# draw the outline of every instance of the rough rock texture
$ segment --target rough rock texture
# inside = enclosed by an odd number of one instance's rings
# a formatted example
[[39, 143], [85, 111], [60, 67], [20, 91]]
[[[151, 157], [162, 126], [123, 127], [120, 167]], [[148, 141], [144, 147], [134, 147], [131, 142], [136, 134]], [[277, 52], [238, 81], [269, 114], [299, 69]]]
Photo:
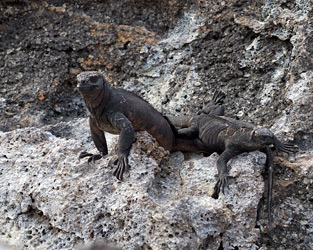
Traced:
[[[140, 95], [167, 114], [195, 114], [209, 99], [216, 88], [224, 90], [227, 94], [226, 115], [270, 128], [283, 140], [292, 140], [299, 145], [300, 153], [291, 156], [281, 155], [275, 158], [274, 181], [274, 228], [270, 238], [266, 229], [266, 199], [260, 198], [256, 227], [262, 232], [255, 243], [259, 248], [263, 245], [277, 249], [312, 249], [312, 212], [313, 159], [313, 110], [312, 23], [313, 5], [310, 0], [214, 1], [193, 0], [145, 1], [139, 0], [69, 1], [1, 0], [0, 8], [0, 131], [12, 131], [20, 127], [41, 127], [47, 124], [56, 124], [46, 129], [58, 137], [76, 140], [82, 135], [73, 133], [66, 121], [86, 115], [86, 110], [75, 88], [75, 76], [82, 70], [102, 70], [113, 85], [127, 88]], [[28, 211], [33, 214], [32, 220], [44, 220], [34, 208]], [[190, 161], [195, 160], [199, 156], [191, 155]], [[0, 155], [7, 149], [0, 148]], [[208, 180], [213, 177], [205, 174]], [[224, 238], [223, 244], [228, 244]]]
[[216, 180], [217, 171], [215, 166], [217, 158], [215, 154], [208, 157], [194, 155], [188, 160], [184, 160], [184, 155], [178, 152], [171, 155], [157, 144], [154, 138], [145, 132], [138, 133], [129, 158], [131, 169], [123, 182], [119, 182], [112, 175], [114, 165], [109, 163], [115, 156], [113, 148], [117, 140], [109, 135], [109, 147], [113, 153], [108, 157], [96, 164], [89, 165], [84, 161], [78, 161], [77, 156], [85, 147], [89, 148], [86, 118], [82, 119], [73, 124], [62, 124], [72, 135], [64, 137], [55, 136], [45, 128], [27, 128], [0, 134], [2, 152], [0, 158], [1, 169], [0, 200], [1, 206], [0, 229], [1, 240], [24, 249], [71, 249], [77, 245], [103, 237], [124, 249], [217, 249], [220, 245], [227, 249], [241, 248], [248, 249], [256, 248], [256, 242], [260, 236], [260, 229], [255, 227], [259, 200], [263, 196], [264, 184], [261, 173], [265, 162], [265, 155], [257, 152], [234, 158], [231, 164], [230, 176], [234, 177], [230, 182], [229, 188], [223, 197], [217, 200], [210, 197]]

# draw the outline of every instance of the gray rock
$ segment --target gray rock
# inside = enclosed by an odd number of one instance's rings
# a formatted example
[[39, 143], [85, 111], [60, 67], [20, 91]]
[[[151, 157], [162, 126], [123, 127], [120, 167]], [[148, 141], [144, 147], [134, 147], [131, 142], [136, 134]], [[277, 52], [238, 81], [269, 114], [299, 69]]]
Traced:
[[[104, 239], [124, 249], [202, 249], [218, 248], [221, 244], [226, 249], [240, 248], [249, 249], [258, 249], [255, 243], [260, 235], [260, 230], [255, 228], [258, 204], [264, 190], [264, 184], [261, 174], [265, 161], [265, 154], [258, 152], [237, 156], [230, 162], [230, 186], [218, 201], [211, 197], [217, 174], [216, 166], [217, 154], [206, 157], [196, 154], [186, 155], [189, 159], [179, 152], [171, 154], [158, 146], [154, 138], [145, 132], [137, 133], [129, 158], [131, 168], [122, 183], [117, 180], [112, 175], [114, 167], [110, 161], [116, 157], [115, 150], [116, 136], [107, 135], [110, 152], [109, 156], [94, 164], [87, 165], [86, 160], [79, 161], [77, 157], [83, 149], [91, 150], [93, 146], [89, 138], [86, 118], [69, 123], [62, 123], [68, 133], [62, 134], [57, 133], [57, 126], [41, 128], [26, 128], [4, 133], [0, 132], [1, 143], [0, 160], [1, 171], [0, 198], [0, 241], [24, 249], [69, 249], [99, 239]], [[56, 136], [49, 132], [54, 129]]]

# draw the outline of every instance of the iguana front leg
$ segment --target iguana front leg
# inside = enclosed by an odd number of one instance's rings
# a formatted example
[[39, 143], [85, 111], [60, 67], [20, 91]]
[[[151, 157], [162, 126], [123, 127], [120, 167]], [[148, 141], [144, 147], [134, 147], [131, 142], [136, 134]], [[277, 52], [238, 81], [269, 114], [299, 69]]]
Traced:
[[83, 152], [79, 155], [79, 159], [84, 158], [90, 156], [88, 160], [88, 163], [93, 162], [100, 159], [104, 156], [108, 154], [108, 150], [105, 136], [103, 131], [99, 129], [95, 121], [91, 115], [89, 118], [89, 123], [91, 134], [92, 139], [96, 147], [100, 153], [101, 154], [92, 154], [85, 151]]
[[274, 137], [274, 145], [276, 149], [282, 151], [286, 153], [294, 153], [298, 151], [299, 150], [297, 146], [298, 145], [290, 144], [285, 144], [280, 141], [275, 135]]
[[227, 162], [233, 157], [239, 154], [240, 152], [232, 148], [226, 148], [226, 149], [219, 157], [217, 161], [218, 179], [218, 180], [214, 188], [214, 192], [212, 196], [213, 198], [218, 199], [219, 194], [222, 189], [223, 195], [225, 186], [227, 186], [228, 178], [227, 173], [228, 175], [227, 166]]
[[131, 123], [124, 114], [120, 113], [113, 113], [112, 115], [108, 117], [111, 124], [120, 131], [119, 144], [118, 152], [117, 167], [113, 173], [113, 175], [117, 177], [117, 179], [122, 180], [123, 178], [123, 174], [125, 170], [130, 168], [128, 162], [128, 155], [134, 139], [134, 131], [133, 127]]

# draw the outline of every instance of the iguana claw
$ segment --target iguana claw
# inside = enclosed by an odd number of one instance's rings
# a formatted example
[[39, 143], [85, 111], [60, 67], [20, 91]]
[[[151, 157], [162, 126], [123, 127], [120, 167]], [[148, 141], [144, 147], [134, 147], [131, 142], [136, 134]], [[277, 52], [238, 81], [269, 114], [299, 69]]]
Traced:
[[224, 92], [220, 90], [215, 90], [215, 91], [213, 95], [212, 101], [210, 101], [214, 104], [217, 104], [222, 105], [226, 96]]
[[122, 181], [123, 179], [123, 174], [125, 170], [129, 170], [130, 168], [129, 164], [128, 163], [128, 156], [124, 154], [121, 154], [114, 162], [115, 165], [117, 162], [117, 166], [113, 173], [113, 174], [118, 180]]
[[94, 155], [85, 151], [84, 151], [80, 153], [79, 158], [79, 159], [83, 158]]
[[92, 154], [85, 151], [84, 151], [79, 155], [79, 159], [86, 158], [84, 157], [89, 157], [87, 163], [88, 161], [88, 165], [91, 162], [95, 163], [95, 161], [101, 159], [103, 156], [99, 154]]
[[228, 184], [228, 176], [226, 175], [224, 175], [220, 177], [219, 178], [214, 188], [214, 192], [213, 193], [212, 198], [217, 199], [218, 199], [220, 191], [222, 190], [223, 195], [224, 194], [225, 188]]

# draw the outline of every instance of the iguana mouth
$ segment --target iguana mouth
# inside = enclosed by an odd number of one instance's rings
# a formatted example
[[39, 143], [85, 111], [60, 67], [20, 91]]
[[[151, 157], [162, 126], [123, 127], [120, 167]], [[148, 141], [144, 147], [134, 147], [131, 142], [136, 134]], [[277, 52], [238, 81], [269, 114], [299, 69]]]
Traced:
[[84, 89], [90, 89], [91, 87], [95, 87], [95, 85], [93, 84], [91, 84], [87, 81], [80, 81], [79, 83], [78, 81], [77, 87], [79, 90]]

